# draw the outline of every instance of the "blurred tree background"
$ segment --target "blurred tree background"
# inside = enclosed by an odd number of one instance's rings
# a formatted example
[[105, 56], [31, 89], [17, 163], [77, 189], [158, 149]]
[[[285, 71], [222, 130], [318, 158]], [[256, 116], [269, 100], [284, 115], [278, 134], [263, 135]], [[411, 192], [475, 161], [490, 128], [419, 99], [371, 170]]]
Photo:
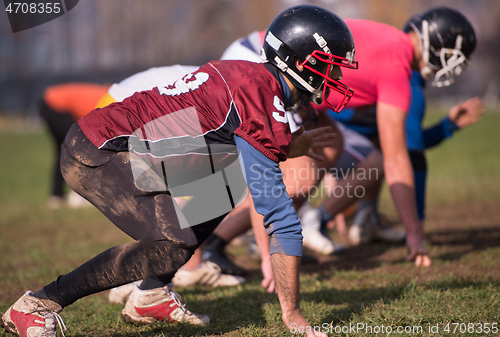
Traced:
[[363, 18], [384, 22], [401, 28], [409, 17], [414, 14], [436, 5], [447, 5], [458, 9], [468, 17], [476, 29], [478, 44], [472, 64], [456, 83], [448, 88], [427, 90], [431, 102], [444, 104], [477, 95], [484, 98], [488, 106], [495, 107], [499, 102], [500, 83], [497, 77], [500, 73], [499, 55], [500, 11], [500, 1], [494, 0], [314, 0], [306, 1], [284, 0], [103, 0], [81, 0], [75, 8], [63, 16], [40, 26], [12, 34], [6, 11], [0, 12], [0, 115], [13, 115], [37, 118], [36, 104], [43, 90], [47, 85], [69, 81], [84, 81], [104, 83], [113, 83], [133, 74], [151, 67], [175, 64], [200, 65], [212, 59], [217, 59], [231, 42], [255, 30], [264, 30], [273, 18], [287, 7], [302, 3], [315, 4], [326, 8], [345, 18]]

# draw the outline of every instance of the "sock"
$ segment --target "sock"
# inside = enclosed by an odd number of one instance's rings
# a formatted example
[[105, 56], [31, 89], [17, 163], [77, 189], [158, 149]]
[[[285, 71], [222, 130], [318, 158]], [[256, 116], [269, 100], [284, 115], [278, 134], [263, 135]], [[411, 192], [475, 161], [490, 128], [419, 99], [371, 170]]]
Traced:
[[138, 287], [141, 290], [149, 290], [157, 288], [161, 288], [165, 286], [170, 283], [173, 276], [170, 276], [166, 277], [158, 277], [148, 278], [143, 280]]
[[57, 303], [63, 308], [72, 303], [67, 303], [61, 294], [59, 290], [59, 288], [58, 283], [61, 277], [60, 275], [57, 280], [52, 282], [45, 286], [40, 290], [35, 293], [35, 297], [44, 296], [45, 296], [52, 301], [56, 302]]
[[201, 268], [202, 264], [199, 265], [192, 269], [187, 270], [184, 266], [180, 268], [180, 270], [193, 271], [197, 269]]
[[314, 210], [314, 207], [308, 202], [304, 202], [304, 203], [297, 211], [297, 216], [300, 218], [302, 218], [305, 213], [310, 211]]
[[208, 238], [205, 245], [204, 250], [209, 251], [223, 252], [227, 244], [223, 239], [216, 235], [217, 234], [212, 233]]
[[[356, 212], [353, 223], [356, 224], [362, 224], [366, 222], [366, 217], [368, 214], [372, 215], [376, 214], [377, 208], [377, 203], [376, 201], [372, 201], [360, 200], [358, 203], [357, 211]], [[368, 209], [371, 209], [372, 211], [371, 213], [367, 213]]]
[[357, 210], [358, 212], [368, 207], [371, 207], [375, 212], [377, 209], [377, 201], [373, 201], [359, 200], [358, 203], [358, 208]]
[[325, 236], [327, 232], [327, 224], [334, 216], [329, 212], [321, 206], [320, 206], [317, 208], [320, 213], [321, 219], [321, 223], [320, 230]]
[[32, 294], [32, 296], [40, 299], [46, 299], [51, 300], [47, 294], [44, 290], [43, 288], [38, 291]]

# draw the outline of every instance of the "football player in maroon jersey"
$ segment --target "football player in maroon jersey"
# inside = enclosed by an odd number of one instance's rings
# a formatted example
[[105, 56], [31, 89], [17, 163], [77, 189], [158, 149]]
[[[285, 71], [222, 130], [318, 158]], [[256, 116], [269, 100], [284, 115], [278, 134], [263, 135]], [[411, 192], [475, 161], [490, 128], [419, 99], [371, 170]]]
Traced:
[[[312, 328], [300, 310], [298, 271], [302, 252], [301, 226], [282, 180], [279, 162], [291, 157], [308, 154], [316, 158], [310, 147], [330, 145], [331, 136], [326, 129], [316, 129], [305, 133], [303, 128], [292, 135], [285, 110], [298, 103], [304, 104], [326, 102], [331, 94], [341, 96], [340, 102], [331, 108], [340, 112], [352, 95], [352, 90], [338, 81], [342, 78], [341, 67], [358, 68], [354, 56], [354, 42], [350, 30], [340, 17], [319, 7], [302, 5], [290, 8], [277, 16], [267, 30], [263, 50], [268, 62], [261, 64], [242, 61], [212, 61], [169, 85], [137, 93], [121, 102], [91, 112], [74, 124], [69, 132], [62, 149], [61, 164], [63, 175], [68, 185], [98, 208], [119, 228], [136, 240], [107, 250], [34, 293], [29, 291], [8, 309], [1, 321], [6, 330], [19, 336], [56, 336], [56, 322], [65, 327], [58, 313], [66, 306], [85, 296], [140, 279], [145, 279], [132, 293], [121, 315], [128, 322], [146, 324], [158, 320], [165, 320], [204, 324], [210, 322], [207, 316], [193, 313], [186, 308], [172, 289], [171, 280], [174, 274], [187, 260], [232, 208], [248, 185], [256, 210], [264, 216], [264, 225], [271, 240], [271, 259], [284, 322], [290, 330], [305, 332], [305, 336], [327, 336]], [[180, 211], [172, 197], [190, 193], [202, 209]], [[196, 189], [194, 182], [212, 188]]]

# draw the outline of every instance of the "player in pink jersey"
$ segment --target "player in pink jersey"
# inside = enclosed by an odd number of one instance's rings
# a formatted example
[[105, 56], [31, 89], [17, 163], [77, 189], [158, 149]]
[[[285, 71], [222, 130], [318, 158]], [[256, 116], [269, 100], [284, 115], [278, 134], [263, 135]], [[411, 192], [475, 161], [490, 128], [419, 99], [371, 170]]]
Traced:
[[[404, 31], [376, 22], [364, 20], [346, 20], [356, 41], [356, 56], [363, 65], [358, 72], [344, 71], [344, 82], [354, 89], [356, 94], [349, 103], [349, 107], [355, 109], [350, 122], [361, 127], [376, 127], [378, 137], [376, 141], [380, 146], [384, 156], [384, 174], [396, 207], [407, 233], [408, 260], [413, 260], [417, 266], [428, 266], [432, 263], [424, 246], [423, 224], [418, 215], [416, 202], [413, 170], [408, 151], [406, 136], [406, 120], [411, 98], [411, 88], [410, 81], [412, 70], [419, 71], [425, 79], [433, 79], [433, 85], [438, 87], [448, 85], [467, 66], [476, 41], [474, 31], [470, 23], [461, 13], [446, 7], [437, 7], [412, 17]], [[319, 209], [323, 223], [347, 206], [334, 198], [325, 199]], [[379, 189], [372, 189], [372, 195], [366, 195], [359, 207], [369, 209], [375, 206]], [[376, 105], [375, 117], [368, 112]], [[339, 101], [332, 96], [331, 103], [335, 104]]]
[[[310, 151], [311, 147], [331, 145], [331, 136], [327, 128], [305, 133], [302, 128], [292, 136], [285, 111], [296, 103], [321, 102], [334, 91], [342, 95], [341, 103], [331, 107], [339, 112], [352, 96], [352, 91], [340, 82], [342, 75], [341, 67], [357, 67], [354, 57], [354, 40], [343, 20], [331, 12], [315, 6], [302, 5], [290, 8], [276, 17], [268, 28], [264, 50], [269, 62], [262, 64], [239, 61], [213, 61], [169, 85], [137, 93], [123, 101], [93, 111], [72, 126], [63, 146], [61, 164], [63, 175], [70, 186], [96, 206], [118, 227], [136, 240], [107, 250], [34, 293], [29, 290], [2, 315], [1, 323], [7, 331], [20, 336], [55, 336], [57, 323], [64, 327], [58, 313], [66, 306], [83, 297], [143, 278], [140, 289], [134, 289], [122, 315], [127, 322], [146, 324], [160, 319], [206, 325], [209, 321], [208, 316], [191, 313], [178, 298], [170, 283], [174, 274], [188, 259], [238, 201], [241, 191], [246, 191], [245, 180], [257, 210], [264, 215], [264, 225], [272, 243], [272, 263], [277, 282], [277, 291], [282, 310], [282, 318], [287, 327], [305, 331], [306, 337], [327, 335], [312, 328], [300, 310], [298, 269], [302, 252], [302, 239], [300, 223], [280, 176], [279, 162], [291, 157], [307, 154], [319, 158]], [[172, 197], [193, 194], [216, 208], [180, 212]], [[201, 181], [212, 189], [193, 189], [194, 183]]]
[[[367, 182], [371, 184], [362, 185], [368, 192], [359, 204], [359, 212], [355, 219], [355, 225], [350, 228], [349, 237], [354, 244], [363, 242], [366, 238], [397, 242], [405, 239], [405, 233], [386, 227], [378, 221], [375, 208], [378, 195], [377, 182], [373, 183], [367, 179], [356, 179], [358, 174], [366, 176], [374, 167], [380, 182], [383, 175], [383, 163], [374, 157], [378, 152], [373, 145], [362, 133], [363, 128], [377, 127], [376, 117], [370, 113], [377, 101], [400, 108], [400, 116], [399, 127], [392, 130], [384, 126], [386, 136], [394, 136], [394, 131], [399, 130], [399, 152], [406, 148], [405, 130], [401, 129], [406, 117], [406, 113], [411, 97], [410, 78], [412, 69], [417, 69], [429, 79], [435, 73], [434, 85], [439, 87], [451, 83], [467, 64], [475, 43], [475, 35], [470, 23], [460, 13], [448, 8], [438, 7], [412, 18], [404, 32], [387, 25], [364, 20], [346, 20], [347, 25], [352, 25], [356, 41], [357, 58], [361, 60], [362, 70], [354, 72], [349, 70], [344, 71], [344, 81], [357, 90], [348, 107], [356, 107], [354, 116], [343, 116], [345, 110], [339, 115], [339, 119], [357, 125], [360, 130], [358, 133], [350, 128], [341, 127], [344, 138], [344, 153], [333, 169], [345, 173], [346, 177], [339, 180], [340, 190], [347, 186], [355, 187]], [[395, 186], [397, 195], [402, 193], [404, 197], [411, 198], [404, 205], [402, 212], [408, 231], [408, 260], [414, 260], [417, 266], [429, 266], [431, 262], [423, 246], [423, 233], [421, 221], [417, 216], [416, 207], [417, 203], [411, 202], [413, 192]], [[358, 196], [348, 198], [345, 193], [342, 197], [334, 196], [326, 201], [316, 210], [305, 207], [298, 212], [303, 228], [313, 223], [325, 228], [328, 221], [360, 197]], [[242, 53], [255, 54], [258, 33], [253, 33], [246, 39], [240, 39], [228, 48], [223, 57], [238, 58]], [[212, 244], [209, 238], [208, 258], [234, 269], [222, 251], [224, 244], [232, 238], [219, 230], [219, 238], [215, 238]], [[264, 280], [263, 284], [269, 291], [273, 290], [272, 274], [263, 265]], [[326, 190], [332, 191], [336, 187], [329, 185]], [[261, 250], [263, 262], [267, 254]], [[229, 218], [220, 225], [224, 226], [231, 219]], [[324, 179], [331, 183], [335, 179]], [[298, 158], [294, 161], [300, 161], [304, 158]]]

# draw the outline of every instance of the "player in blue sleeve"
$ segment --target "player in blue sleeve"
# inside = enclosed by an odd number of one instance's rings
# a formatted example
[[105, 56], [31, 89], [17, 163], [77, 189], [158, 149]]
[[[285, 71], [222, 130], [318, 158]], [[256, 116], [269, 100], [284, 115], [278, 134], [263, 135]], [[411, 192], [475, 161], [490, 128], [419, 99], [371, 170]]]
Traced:
[[425, 150], [438, 145], [444, 140], [452, 137], [453, 133], [479, 121], [484, 111], [483, 102], [477, 97], [460, 103], [451, 109], [446, 117], [442, 118], [439, 123], [424, 129], [422, 125], [425, 114], [426, 104], [424, 91], [426, 82], [419, 72], [413, 72], [411, 81], [412, 89], [412, 101], [406, 124], [408, 149], [414, 170], [416, 193], [417, 209], [421, 220], [425, 219], [425, 190], [427, 171], [427, 167], [425, 155]]
[[[418, 215], [422, 221], [425, 217], [425, 199], [427, 168], [425, 150], [438, 145], [446, 139], [451, 138], [454, 132], [478, 122], [484, 112], [484, 107], [482, 101], [476, 97], [460, 103], [451, 108], [447, 116], [443, 118], [436, 124], [426, 128], [422, 126], [426, 108], [425, 88], [426, 81], [419, 72], [413, 71], [411, 79], [412, 99], [406, 122], [407, 145], [414, 173], [415, 191]], [[349, 239], [352, 244], [366, 243], [377, 238], [376, 231], [368, 227], [382, 226], [377, 211], [377, 203], [370, 200], [360, 199], [361, 206], [354, 217], [353, 224], [349, 231]], [[368, 121], [370, 115], [375, 119], [376, 105], [363, 110], [361, 114], [355, 109], [345, 109], [340, 115], [331, 111], [331, 116], [342, 123], [348, 128], [370, 139], [377, 138], [377, 127]], [[364, 115], [365, 121], [358, 119], [360, 115]]]

